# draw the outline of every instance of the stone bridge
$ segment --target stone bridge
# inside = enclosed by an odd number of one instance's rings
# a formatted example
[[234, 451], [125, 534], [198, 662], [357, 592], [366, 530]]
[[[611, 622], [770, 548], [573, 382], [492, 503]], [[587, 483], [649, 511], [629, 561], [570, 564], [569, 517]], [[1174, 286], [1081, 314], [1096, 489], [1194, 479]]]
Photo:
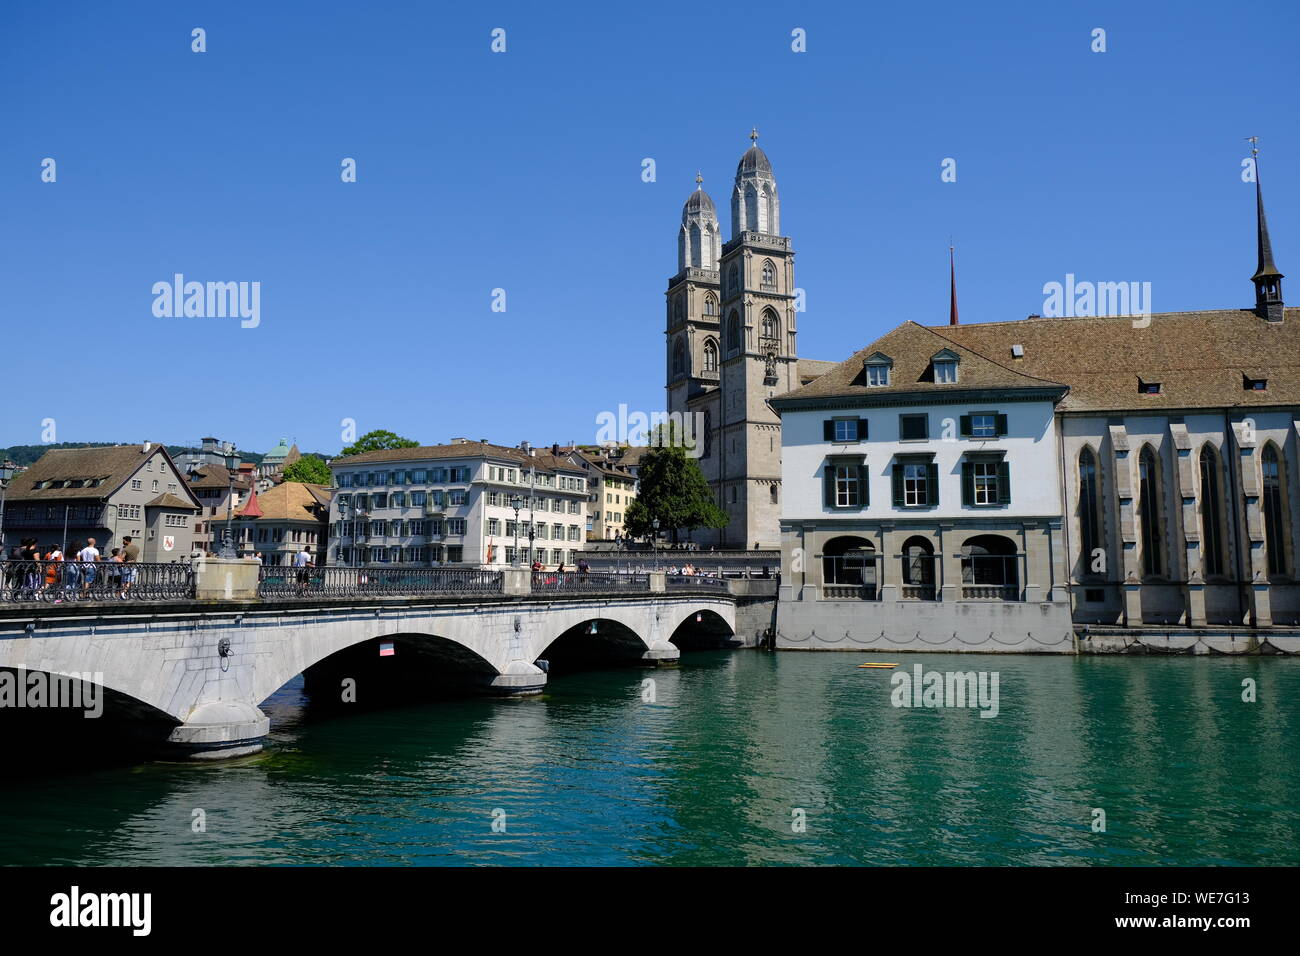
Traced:
[[660, 666], [676, 663], [681, 645], [725, 646], [736, 634], [735, 601], [727, 592], [664, 587], [652, 578], [648, 592], [356, 598], [268, 601], [255, 598], [179, 601], [149, 605], [6, 607], [0, 610], [0, 673], [67, 675], [103, 687], [108, 712], [175, 755], [204, 758], [236, 756], [260, 750], [270, 722], [259, 706], [295, 676], [304, 673], [309, 691], [335, 701], [375, 701], [392, 692], [447, 689], [510, 696], [542, 693], [551, 663], [592, 661]]

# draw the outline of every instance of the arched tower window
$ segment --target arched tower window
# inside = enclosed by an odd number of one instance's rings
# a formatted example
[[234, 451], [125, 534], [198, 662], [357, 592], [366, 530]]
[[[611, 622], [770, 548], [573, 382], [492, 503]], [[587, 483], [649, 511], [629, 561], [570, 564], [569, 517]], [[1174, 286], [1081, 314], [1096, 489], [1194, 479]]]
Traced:
[[702, 458], [707, 458], [711, 455], [712, 435], [712, 430], [711, 415], [710, 411], [706, 409], [704, 416], [704, 426], [703, 431], [704, 441]]
[[1079, 482], [1078, 513], [1081, 536], [1083, 574], [1098, 573], [1093, 570], [1094, 554], [1101, 544], [1100, 482], [1096, 456], [1090, 447], [1084, 447], [1079, 456]]
[[1281, 456], [1276, 446], [1271, 442], [1265, 446], [1261, 456], [1262, 482], [1261, 506], [1263, 513], [1268, 572], [1272, 575], [1285, 575], [1288, 569], [1286, 514], [1287, 513], [1285, 496], [1287, 486]]
[[701, 268], [706, 268], [703, 255], [701, 230], [698, 222], [691, 222], [689, 229], [690, 265]]
[[760, 201], [761, 218], [759, 227], [761, 232], [772, 234], [777, 232], [775, 221], [775, 201], [770, 189], [765, 185], [762, 190]]
[[1201, 503], [1203, 569], [1206, 576], [1224, 574], [1224, 542], [1221, 523], [1223, 514], [1218, 456], [1213, 447], [1207, 443], [1202, 447], [1200, 458]]
[[753, 185], [749, 185], [745, 190], [744, 198], [745, 208], [745, 224], [748, 230], [761, 231], [759, 220], [759, 194]]
[[703, 307], [703, 316], [715, 316], [717, 313], [717, 301], [711, 292], [705, 295]]
[[761, 337], [765, 339], [779, 339], [779, 321], [775, 313], [768, 309], [763, 314], [761, 328]]
[[763, 263], [761, 271], [761, 289], [770, 291], [776, 289], [776, 271], [772, 262], [769, 260]]
[[679, 337], [676, 340], [673, 349], [672, 368], [674, 376], [680, 376], [685, 374], [686, 368], [686, 351], [683, 339]]
[[1165, 566], [1163, 548], [1162, 497], [1161, 493], [1162, 485], [1159, 461], [1150, 445], [1144, 447], [1139, 459], [1139, 528], [1144, 575], [1149, 576], [1163, 575]]
[[733, 309], [728, 317], [727, 328], [727, 345], [728, 349], [735, 350], [741, 348], [741, 327], [738, 312]]
[[704, 372], [718, 372], [718, 350], [717, 343], [711, 338], [704, 343], [703, 358]]
[[729, 296], [737, 294], [740, 288], [738, 265], [734, 261], [730, 266], [727, 273], [727, 289], [726, 294]]
[[679, 295], [675, 298], [674, 305], [674, 316], [677, 322], [683, 322], [685, 314], [685, 299], [684, 295]]

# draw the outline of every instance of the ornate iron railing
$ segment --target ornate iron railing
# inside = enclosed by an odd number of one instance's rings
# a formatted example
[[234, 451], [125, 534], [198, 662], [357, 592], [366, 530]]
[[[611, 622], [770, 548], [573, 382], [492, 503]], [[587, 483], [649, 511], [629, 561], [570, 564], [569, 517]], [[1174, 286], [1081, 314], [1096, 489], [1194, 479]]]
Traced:
[[150, 601], [185, 600], [194, 598], [194, 570], [189, 562], [159, 563], [143, 563], [2, 560], [0, 564], [0, 602], [41, 602], [53, 604], [98, 601]]
[[563, 572], [535, 571], [532, 575], [531, 585], [533, 593], [540, 592], [647, 591], [649, 587], [648, 574], [568, 571]]
[[502, 572], [469, 568], [413, 568], [388, 570], [380, 568], [318, 567], [299, 568], [274, 566], [261, 568], [259, 575], [259, 596], [265, 598], [314, 598], [318, 597], [415, 596], [439, 594], [499, 594], [503, 592]]

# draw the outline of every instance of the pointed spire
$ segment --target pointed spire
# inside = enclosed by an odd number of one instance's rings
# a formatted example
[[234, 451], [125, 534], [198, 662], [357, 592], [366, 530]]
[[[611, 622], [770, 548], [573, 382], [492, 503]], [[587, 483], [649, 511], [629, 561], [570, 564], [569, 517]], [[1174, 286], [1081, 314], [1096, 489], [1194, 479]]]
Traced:
[[245, 506], [239, 515], [244, 518], [260, 518], [264, 516], [258, 501], [255, 485], [250, 488], [250, 492], [248, 500]]
[[950, 317], [949, 324], [953, 326], [959, 325], [957, 302], [957, 296], [955, 282], [955, 250], [950, 237]]
[[701, 173], [698, 169], [697, 174], [695, 180], [697, 184], [697, 189], [702, 189], [702, 183], [703, 181]]
[[749, 137], [751, 140], [751, 145], [756, 147], [759, 136], [756, 126], [751, 128], [751, 133]]
[[1281, 286], [1282, 275], [1274, 263], [1271, 243], [1262, 196], [1262, 189], [1258, 163], [1258, 137], [1248, 137], [1252, 145], [1257, 205], [1257, 269], [1251, 280], [1256, 288], [1256, 311], [1261, 317], [1271, 321], [1282, 321], [1284, 309]]

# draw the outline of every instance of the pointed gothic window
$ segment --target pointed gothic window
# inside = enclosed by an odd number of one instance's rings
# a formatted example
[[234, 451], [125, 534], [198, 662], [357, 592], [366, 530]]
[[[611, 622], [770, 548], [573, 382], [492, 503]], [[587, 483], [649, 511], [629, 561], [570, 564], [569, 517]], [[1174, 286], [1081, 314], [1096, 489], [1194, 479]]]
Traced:
[[718, 351], [717, 344], [712, 338], [705, 341], [704, 350], [704, 372], [717, 372], [718, 368]]
[[1207, 443], [1202, 449], [1200, 459], [1203, 571], [1206, 576], [1224, 574], [1224, 541], [1222, 531], [1222, 508], [1218, 457], [1213, 447]]
[[777, 339], [779, 336], [779, 322], [775, 314], [770, 309], [764, 311], [762, 320], [761, 333], [763, 339]]
[[1144, 574], [1148, 576], [1157, 576], [1164, 574], [1163, 537], [1161, 515], [1161, 477], [1158, 461], [1154, 452], [1150, 446], [1145, 446], [1139, 458], [1139, 510], [1142, 557]]
[[708, 316], [715, 316], [717, 313], [717, 302], [715, 297], [710, 293], [705, 296], [703, 308], [703, 315]]
[[1085, 447], [1079, 455], [1079, 487], [1078, 510], [1081, 534], [1082, 551], [1081, 555], [1083, 574], [1098, 574], [1093, 568], [1095, 551], [1101, 547], [1101, 524], [1098, 467], [1096, 457], [1091, 448]]
[[733, 262], [730, 266], [727, 273], [727, 296], [737, 295], [740, 289], [739, 272], [738, 265]]
[[738, 313], [733, 309], [728, 317], [727, 332], [727, 347], [732, 350], [741, 349], [741, 328]]
[[1287, 541], [1285, 515], [1286, 509], [1284, 498], [1286, 486], [1285, 476], [1277, 447], [1271, 442], [1265, 446], [1261, 456], [1262, 484], [1261, 506], [1263, 512], [1266, 553], [1269, 573], [1273, 575], [1284, 575], [1287, 571]]
[[686, 368], [686, 354], [684, 342], [681, 338], [677, 338], [674, 346], [672, 367], [674, 376], [681, 376], [685, 374]]
[[776, 274], [774, 266], [771, 261], [765, 261], [762, 267], [761, 274], [761, 288], [765, 290], [776, 290]]

